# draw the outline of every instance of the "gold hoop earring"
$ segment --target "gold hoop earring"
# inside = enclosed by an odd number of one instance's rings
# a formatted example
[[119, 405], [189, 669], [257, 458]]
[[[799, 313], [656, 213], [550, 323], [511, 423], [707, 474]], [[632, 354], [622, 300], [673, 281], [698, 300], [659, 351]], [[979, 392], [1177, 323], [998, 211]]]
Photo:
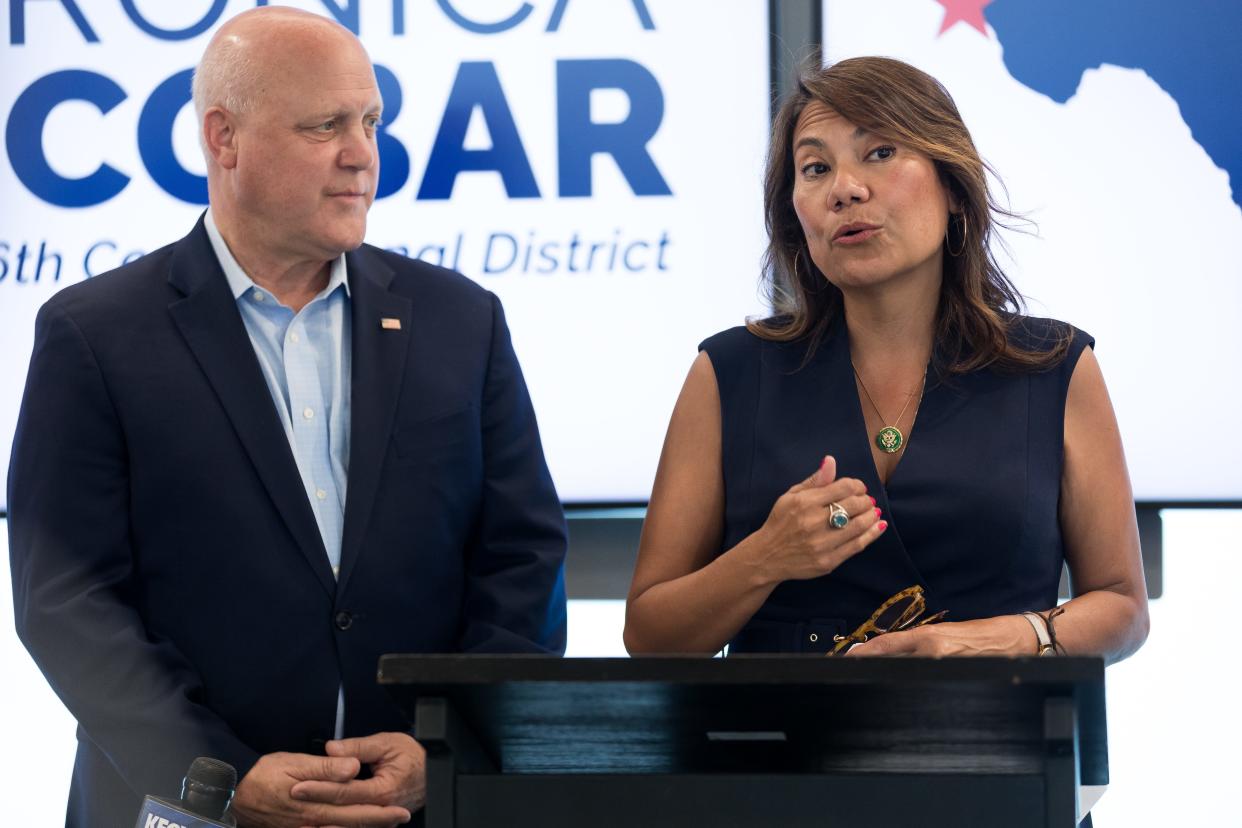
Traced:
[[[950, 220], [946, 228], [945, 239], [946, 248], [951, 257], [955, 258], [961, 256], [966, 247], [968, 235], [968, 227], [965, 212], [958, 214], [950, 214]], [[950, 243], [949, 234], [952, 224], [952, 219], [954, 215], [958, 217], [961, 223], [962, 231], [962, 242], [957, 251], [953, 250]]]
[[793, 274], [795, 281], [799, 278], [798, 267], [799, 260], [801, 249], [800, 246], [795, 252], [793, 267]]

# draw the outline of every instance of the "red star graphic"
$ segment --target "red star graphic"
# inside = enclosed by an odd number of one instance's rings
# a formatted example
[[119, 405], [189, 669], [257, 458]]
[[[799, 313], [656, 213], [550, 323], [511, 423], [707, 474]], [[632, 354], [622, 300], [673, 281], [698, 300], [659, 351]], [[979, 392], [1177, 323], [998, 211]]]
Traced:
[[946, 9], [941, 27], [938, 34], [942, 34], [957, 22], [965, 22], [987, 37], [987, 32], [983, 9], [993, 1], [991, 0], [935, 0]]

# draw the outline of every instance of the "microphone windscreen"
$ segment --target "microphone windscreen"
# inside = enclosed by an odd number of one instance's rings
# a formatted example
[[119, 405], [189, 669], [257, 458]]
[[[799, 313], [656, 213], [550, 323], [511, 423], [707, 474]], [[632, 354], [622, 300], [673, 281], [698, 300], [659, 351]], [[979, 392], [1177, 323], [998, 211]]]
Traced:
[[216, 759], [205, 757], [198, 757], [192, 763], [184, 779], [181, 794], [181, 800], [184, 806], [192, 812], [214, 820], [231, 821], [227, 812], [233, 798], [237, 781], [237, 771], [229, 764]]
[[237, 778], [236, 770], [229, 764], [213, 758], [205, 757], [198, 757], [192, 763], [186, 775], [186, 779], [211, 787], [229, 790], [236, 788]]

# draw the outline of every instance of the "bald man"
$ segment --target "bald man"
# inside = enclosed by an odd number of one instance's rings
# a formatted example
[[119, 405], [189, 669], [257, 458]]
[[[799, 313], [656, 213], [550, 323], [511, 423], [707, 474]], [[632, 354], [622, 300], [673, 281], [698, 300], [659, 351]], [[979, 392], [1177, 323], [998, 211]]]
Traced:
[[11, 464], [9, 525], [18, 633], [80, 726], [67, 826], [132, 824], [144, 794], [175, 796], [191, 759], [202, 754], [230, 762], [241, 776], [233, 808], [242, 826], [387, 826], [407, 822], [423, 802], [423, 755], [406, 722], [375, 681], [377, 659], [384, 652], [564, 652], [564, 520], [543, 456], [531, 405], [497, 298], [460, 275], [362, 244], [378, 174], [376, 132], [383, 106], [369, 58], [353, 34], [323, 17], [267, 6], [230, 19], [211, 40], [195, 75], [194, 96], [207, 163], [210, 206], [188, 236], [125, 267], [62, 291], [42, 308]]

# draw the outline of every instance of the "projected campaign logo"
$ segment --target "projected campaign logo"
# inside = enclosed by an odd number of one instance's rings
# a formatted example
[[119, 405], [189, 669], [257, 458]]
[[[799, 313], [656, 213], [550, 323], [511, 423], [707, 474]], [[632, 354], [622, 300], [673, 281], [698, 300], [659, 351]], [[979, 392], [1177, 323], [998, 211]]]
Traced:
[[1005, 189], [997, 188], [1001, 201], [1034, 222], [1025, 232], [1005, 232], [1001, 258], [1035, 313], [1066, 319], [1091, 333], [1119, 418], [1137, 498], [1155, 500], [1242, 499], [1242, 444], [1225, 436], [1242, 400], [1242, 329], [1237, 323], [1242, 297], [1242, 113], [1234, 104], [1242, 60], [1236, 41], [1242, 29], [1242, 4], [1195, 0], [825, 0], [823, 37], [828, 61], [864, 54], [888, 55], [911, 62], [938, 78], [953, 95], [982, 154], [995, 167]]
[[[333, 18], [360, 35], [374, 62], [385, 108], [379, 147], [381, 175], [367, 235], [370, 243], [460, 271], [502, 297], [536, 407], [548, 460], [562, 498], [572, 501], [638, 500], [647, 497], [669, 412], [701, 339], [762, 310], [755, 288], [763, 242], [761, 175], [768, 120], [767, 4], [761, 0], [735, 0], [725, 14], [710, 0], [302, 0], [284, 3]], [[206, 205], [205, 173], [189, 91], [193, 67], [213, 32], [229, 17], [266, 0], [196, 0], [176, 4], [147, 1], [11, 0], [0, 24], [0, 118], [4, 125], [0, 223], [0, 476], [5, 470], [38, 307], [56, 291], [119, 266], [186, 235]]]

